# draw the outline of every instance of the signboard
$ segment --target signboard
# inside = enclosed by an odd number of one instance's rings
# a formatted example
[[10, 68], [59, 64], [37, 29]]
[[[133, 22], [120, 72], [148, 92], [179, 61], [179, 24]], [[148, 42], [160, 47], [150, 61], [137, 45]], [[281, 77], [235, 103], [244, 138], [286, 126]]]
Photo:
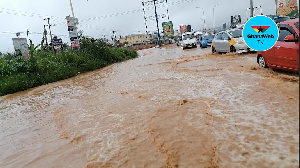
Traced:
[[69, 36], [70, 38], [74, 38], [77, 37], [77, 29], [73, 30], [75, 31], [69, 31]]
[[77, 40], [73, 40], [75, 41], [71, 41], [71, 47], [74, 48], [78, 48], [79, 46], [79, 41]]
[[278, 0], [277, 3], [277, 15], [280, 16], [299, 17], [297, 16], [299, 16], [298, 9], [297, 0]]
[[51, 42], [53, 44], [51, 45], [57, 46], [58, 45], [62, 45], [63, 44], [62, 39], [58, 39], [57, 37], [54, 37]]
[[23, 56], [27, 56], [29, 55], [29, 51], [28, 47], [27, 40], [26, 38], [12, 38], [15, 51], [17, 54], [21, 54]]
[[79, 42], [77, 38], [78, 37], [77, 28], [78, 23], [78, 19], [73, 17], [68, 16], [66, 17], [67, 23], [69, 34], [69, 36], [71, 43], [72, 48], [78, 48], [79, 46]]
[[164, 35], [165, 36], [169, 37], [174, 36], [174, 30], [172, 21], [168, 21], [170, 22], [164, 22], [162, 23]]
[[67, 25], [70, 27], [75, 27], [78, 23], [78, 19], [73, 17], [68, 16], [66, 17], [67, 23]]
[[184, 26], [180, 26], [180, 32], [183, 33], [187, 31], [187, 26], [185, 24]]

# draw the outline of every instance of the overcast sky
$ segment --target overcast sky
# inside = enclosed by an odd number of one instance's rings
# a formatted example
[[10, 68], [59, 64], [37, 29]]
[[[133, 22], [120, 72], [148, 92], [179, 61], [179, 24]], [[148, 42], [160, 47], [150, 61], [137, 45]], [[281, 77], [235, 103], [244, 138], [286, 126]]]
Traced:
[[[61, 37], [63, 41], [69, 43], [67, 27], [65, 17], [72, 14], [71, 12], [69, 0], [0, 0], [0, 52], [13, 52], [13, 46], [12, 39], [16, 35], [6, 32], [26, 32], [28, 28], [29, 32], [43, 33], [43, 25], [47, 23], [42, 18], [51, 17], [50, 23], [58, 25], [52, 28], [52, 33]], [[141, 0], [72, 0], [74, 9], [75, 15], [79, 20], [79, 30], [84, 30], [84, 35], [97, 38], [105, 36], [112, 35], [111, 31], [116, 30], [118, 35], [127, 35], [140, 32], [142, 33], [146, 32], [142, 7]], [[230, 22], [230, 16], [240, 14], [243, 22], [246, 21], [246, 8], [249, 8], [250, 0], [168, 0], [168, 3], [173, 3], [173, 5], [169, 5], [170, 20], [174, 22], [174, 28], [178, 30], [178, 25], [183, 24], [190, 24], [194, 30], [199, 29], [203, 27], [202, 14], [202, 9], [195, 7], [203, 7], [206, 19], [207, 27], [212, 27], [213, 23], [213, 6], [219, 3], [220, 5], [215, 8], [216, 27], [220, 26], [224, 23]], [[262, 6], [264, 14], [275, 14], [275, 0], [254, 0], [254, 6]], [[39, 44], [42, 38], [42, 34], [30, 34], [27, 39], [32, 39], [33, 43]], [[153, 20], [147, 22], [150, 31], [156, 31], [156, 22]], [[149, 8], [146, 12], [146, 16], [154, 16], [154, 8]], [[166, 8], [162, 7], [158, 9], [158, 14], [166, 14]], [[100, 17], [113, 14], [127, 12], [123, 15], [114, 15], [103, 18]], [[158, 20], [161, 26], [161, 22], [168, 20], [166, 18]], [[22, 33], [20, 37], [27, 37], [26, 33]], [[127, 11], [134, 11], [128, 14]], [[94, 18], [89, 20], [89, 18]]]

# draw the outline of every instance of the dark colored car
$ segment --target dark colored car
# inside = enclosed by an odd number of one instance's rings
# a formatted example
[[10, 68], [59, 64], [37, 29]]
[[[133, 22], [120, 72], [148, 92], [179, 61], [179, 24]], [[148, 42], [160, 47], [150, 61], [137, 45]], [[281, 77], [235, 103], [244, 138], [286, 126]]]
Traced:
[[277, 24], [279, 29], [279, 36], [278, 40], [274, 46], [270, 49], [266, 51], [262, 51], [257, 53], [257, 62], [260, 66], [265, 68], [269, 67], [275, 69], [280, 69], [290, 71], [298, 72], [299, 70], [299, 19], [292, 19], [294, 20], [290, 20], [283, 22], [281, 22]]

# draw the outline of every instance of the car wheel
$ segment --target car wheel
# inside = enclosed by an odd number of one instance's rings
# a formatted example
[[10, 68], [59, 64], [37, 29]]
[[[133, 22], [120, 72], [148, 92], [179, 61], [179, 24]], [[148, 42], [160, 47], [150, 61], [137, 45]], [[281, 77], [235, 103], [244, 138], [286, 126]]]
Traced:
[[216, 51], [214, 47], [212, 47], [212, 53], [215, 53]]
[[236, 50], [234, 46], [230, 46], [230, 52], [236, 52]]
[[263, 67], [264, 68], [268, 68], [264, 57], [260, 55], [258, 58], [258, 62], [259, 66]]

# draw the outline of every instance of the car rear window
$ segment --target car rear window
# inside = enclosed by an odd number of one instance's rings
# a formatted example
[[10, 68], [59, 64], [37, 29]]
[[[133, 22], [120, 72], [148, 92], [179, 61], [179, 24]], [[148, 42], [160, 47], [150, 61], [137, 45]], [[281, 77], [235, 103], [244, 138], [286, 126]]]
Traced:
[[205, 35], [204, 38], [207, 39], [213, 39], [214, 37], [214, 35]]
[[242, 37], [242, 30], [240, 29], [241, 30], [229, 31], [229, 33], [233, 38], [237, 38]]

